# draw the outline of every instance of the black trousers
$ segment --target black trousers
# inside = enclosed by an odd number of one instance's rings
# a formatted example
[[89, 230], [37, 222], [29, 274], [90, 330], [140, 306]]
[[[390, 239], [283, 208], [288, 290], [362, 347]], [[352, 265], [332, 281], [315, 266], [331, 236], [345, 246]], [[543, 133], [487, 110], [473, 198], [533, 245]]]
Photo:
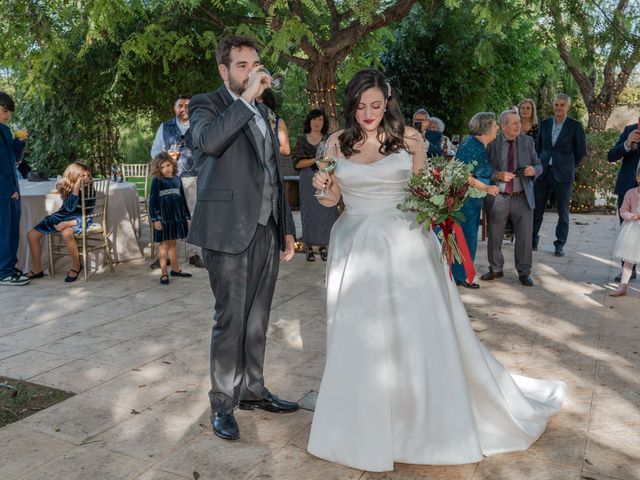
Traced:
[[538, 244], [539, 232], [542, 224], [545, 208], [551, 194], [553, 192], [555, 198], [558, 215], [558, 221], [555, 232], [556, 239], [554, 243], [557, 246], [563, 246], [567, 240], [569, 228], [569, 209], [572, 190], [572, 182], [563, 183], [556, 181], [553, 177], [552, 167], [548, 167], [541, 177], [534, 182], [535, 204], [533, 227], [533, 243]]
[[267, 328], [279, 265], [276, 225], [271, 218], [266, 226], [258, 225], [253, 239], [245, 251], [236, 255], [202, 248], [203, 260], [209, 273], [211, 287], [215, 300], [214, 325], [212, 331], [210, 358], [211, 389], [209, 393], [212, 412], [231, 413], [240, 400], [258, 400], [264, 398], [267, 392], [264, 386], [263, 370]]
[[621, 216], [620, 213], [621, 208], [624, 200], [624, 194], [622, 195], [618, 195], [617, 198], [617, 212], [619, 217], [619, 221], [621, 225], [622, 224], [624, 220]]

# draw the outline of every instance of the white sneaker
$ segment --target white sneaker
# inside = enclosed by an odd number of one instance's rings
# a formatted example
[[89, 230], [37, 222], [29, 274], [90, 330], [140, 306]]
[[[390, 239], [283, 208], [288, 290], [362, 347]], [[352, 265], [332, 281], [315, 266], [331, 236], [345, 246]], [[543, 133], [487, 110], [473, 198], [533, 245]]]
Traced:
[[9, 276], [5, 277], [0, 280], [0, 285], [9, 286], [21, 286], [26, 285], [30, 283], [30, 279], [23, 275], [18, 274], [14, 274]]
[[31, 279], [20, 270], [16, 268], [13, 276], [17, 277], [22, 281], [26, 279], [26, 280], [30, 280]]

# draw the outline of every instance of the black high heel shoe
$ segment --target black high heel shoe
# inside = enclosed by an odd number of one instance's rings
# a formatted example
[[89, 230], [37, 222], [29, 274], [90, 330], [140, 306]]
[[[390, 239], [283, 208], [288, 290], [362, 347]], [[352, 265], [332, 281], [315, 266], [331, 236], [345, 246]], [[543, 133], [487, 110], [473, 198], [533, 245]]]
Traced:
[[320, 247], [319, 251], [321, 258], [323, 261], [327, 261], [328, 256], [328, 252], [327, 247]]
[[306, 260], [309, 262], [314, 262], [315, 260], [315, 256], [314, 252], [310, 249], [308, 249], [306, 255]]

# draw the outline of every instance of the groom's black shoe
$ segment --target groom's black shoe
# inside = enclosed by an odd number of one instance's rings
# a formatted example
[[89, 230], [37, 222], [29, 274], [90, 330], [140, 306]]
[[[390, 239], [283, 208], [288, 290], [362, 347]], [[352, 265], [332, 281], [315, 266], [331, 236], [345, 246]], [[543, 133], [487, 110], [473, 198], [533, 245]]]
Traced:
[[239, 438], [239, 428], [233, 413], [224, 413], [216, 412], [211, 421], [214, 434], [226, 440], [235, 440]]
[[501, 271], [499, 272], [495, 272], [492, 270], [488, 270], [490, 271], [486, 273], [481, 276], [481, 280], [486, 281], [491, 281], [498, 278], [502, 278], [505, 274]]
[[288, 413], [296, 411], [299, 409], [299, 405], [295, 402], [291, 402], [279, 399], [276, 395], [268, 392], [266, 398], [259, 400], [240, 400], [239, 407], [242, 410], [248, 410], [261, 409], [269, 412], [278, 413]]

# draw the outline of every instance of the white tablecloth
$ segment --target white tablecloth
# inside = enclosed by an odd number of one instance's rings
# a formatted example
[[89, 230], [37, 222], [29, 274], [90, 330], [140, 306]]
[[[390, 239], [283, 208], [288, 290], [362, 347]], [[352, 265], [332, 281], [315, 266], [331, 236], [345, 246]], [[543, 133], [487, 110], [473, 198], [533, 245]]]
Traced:
[[[140, 219], [138, 195], [134, 184], [129, 182], [117, 183], [112, 182], [109, 189], [108, 224], [108, 237], [110, 241], [112, 258], [114, 262], [144, 258], [138, 242], [138, 228]], [[48, 215], [58, 210], [62, 204], [62, 200], [55, 190], [55, 179], [47, 182], [29, 182], [25, 180], [20, 180], [21, 202], [20, 238], [18, 253], [18, 267], [25, 272], [31, 271], [32, 262], [29, 252], [27, 237], [27, 232]], [[48, 270], [48, 251], [46, 237], [42, 242], [42, 265]]]

